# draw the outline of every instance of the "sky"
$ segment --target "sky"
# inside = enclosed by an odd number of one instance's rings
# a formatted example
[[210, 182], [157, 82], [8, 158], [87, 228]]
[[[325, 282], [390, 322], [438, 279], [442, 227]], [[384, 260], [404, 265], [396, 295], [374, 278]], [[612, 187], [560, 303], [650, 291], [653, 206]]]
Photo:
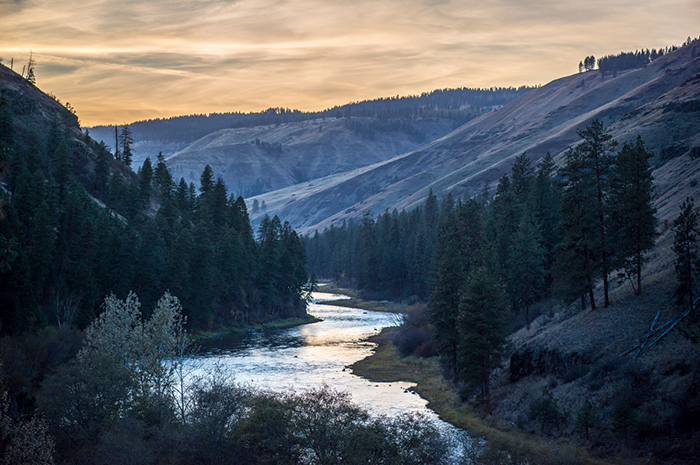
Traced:
[[0, 57], [6, 65], [13, 57], [15, 71], [20, 71], [33, 51], [37, 86], [75, 107], [83, 125], [122, 124], [139, 120], [188, 114], [239, 111], [260, 111], [270, 107], [285, 107], [309, 111], [320, 110], [350, 102], [389, 96], [418, 94], [441, 88], [538, 85], [578, 71], [578, 64], [586, 55], [600, 56], [638, 49], [681, 45], [687, 38], [700, 36], [700, 0], [460, 0], [81, 0], [0, 0]]

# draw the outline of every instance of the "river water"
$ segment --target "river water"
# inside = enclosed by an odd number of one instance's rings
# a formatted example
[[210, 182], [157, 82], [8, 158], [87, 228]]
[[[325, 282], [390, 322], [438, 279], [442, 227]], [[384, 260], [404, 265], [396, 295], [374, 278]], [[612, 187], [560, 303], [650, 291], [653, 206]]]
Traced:
[[325, 385], [339, 391], [349, 392], [354, 402], [364, 407], [372, 414], [392, 416], [409, 412], [420, 412], [441, 423], [433, 412], [426, 408], [426, 401], [407, 389], [413, 385], [405, 382], [385, 383], [371, 382], [352, 374], [349, 365], [370, 355], [374, 344], [364, 341], [368, 336], [376, 334], [384, 327], [396, 325], [398, 318], [397, 314], [321, 304], [320, 302], [345, 298], [338, 295], [316, 292], [307, 312], [323, 321], [291, 328], [250, 332], [246, 337], [225, 348], [218, 348], [203, 353], [197, 357], [198, 371], [205, 373], [212, 370], [214, 366], [233, 377], [234, 382], [267, 390], [279, 391], [292, 389], [299, 391]]

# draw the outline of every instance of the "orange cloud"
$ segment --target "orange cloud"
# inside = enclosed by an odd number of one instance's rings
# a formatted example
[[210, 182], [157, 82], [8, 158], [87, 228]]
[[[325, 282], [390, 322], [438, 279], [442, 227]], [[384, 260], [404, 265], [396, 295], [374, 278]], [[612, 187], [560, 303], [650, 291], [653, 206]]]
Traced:
[[399, 94], [413, 94], [445, 87], [486, 87], [544, 83], [575, 71], [579, 60], [590, 54], [601, 55], [639, 48], [678, 44], [699, 29], [700, 5], [696, 0], [670, 0], [661, 5], [647, 1], [507, 1], [391, 0], [377, 1], [297, 0], [181, 0], [125, 1], [87, 0], [79, 5], [67, 0], [0, 0], [1, 57], [25, 61], [30, 49], [35, 53], [38, 86], [73, 104], [85, 125], [94, 125], [181, 114], [235, 111], [255, 111], [276, 105], [314, 111], [350, 101]]

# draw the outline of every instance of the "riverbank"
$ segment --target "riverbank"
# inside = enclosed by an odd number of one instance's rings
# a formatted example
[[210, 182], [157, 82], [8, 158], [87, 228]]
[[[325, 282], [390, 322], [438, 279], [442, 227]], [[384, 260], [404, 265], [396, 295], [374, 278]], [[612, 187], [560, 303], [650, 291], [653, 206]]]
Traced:
[[428, 407], [437, 413], [441, 419], [469, 432], [470, 436], [485, 439], [490, 453], [506, 452], [512, 460], [507, 463], [536, 463], [541, 465], [558, 464], [604, 465], [609, 463], [593, 457], [584, 449], [564, 440], [557, 440], [523, 433], [498, 418], [481, 414], [459, 399], [458, 393], [442, 375], [437, 359], [424, 359], [400, 356], [392, 341], [398, 328], [386, 328], [379, 334], [367, 339], [378, 344], [372, 355], [351, 365], [352, 373], [374, 382], [392, 382], [405, 381], [417, 384], [412, 390], [428, 401]]
[[321, 292], [342, 295], [348, 297], [347, 299], [340, 299], [318, 302], [323, 305], [331, 305], [348, 308], [359, 308], [374, 311], [396, 313], [405, 313], [407, 305], [387, 300], [366, 300], [361, 298], [357, 292], [350, 289], [344, 288], [336, 287], [331, 284], [326, 284], [318, 290]]
[[275, 320], [267, 323], [243, 326], [244, 327], [224, 326], [215, 331], [203, 331], [192, 334], [193, 344], [196, 346], [207, 346], [218, 340], [227, 340], [233, 338], [239, 338], [245, 336], [246, 333], [252, 330], [279, 330], [322, 321], [321, 319], [308, 314], [305, 318], [291, 318]]

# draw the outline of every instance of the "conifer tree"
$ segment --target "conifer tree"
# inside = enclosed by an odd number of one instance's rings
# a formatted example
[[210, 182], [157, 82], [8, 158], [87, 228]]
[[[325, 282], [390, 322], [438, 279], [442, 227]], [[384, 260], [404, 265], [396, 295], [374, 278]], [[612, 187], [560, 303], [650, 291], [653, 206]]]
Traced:
[[153, 170], [151, 162], [150, 157], [147, 157], [144, 162], [138, 173], [139, 177], [139, 196], [142, 207], [147, 206], [151, 199], [152, 187], [151, 185], [153, 177]]
[[200, 177], [200, 189], [199, 189], [201, 193], [203, 198], [207, 196], [209, 192], [211, 192], [213, 188], [214, 184], [214, 175], [211, 166], [207, 164], [204, 169]]
[[513, 192], [517, 200], [522, 204], [526, 202], [530, 194], [535, 176], [535, 169], [530, 158], [529, 158], [525, 152], [516, 157], [511, 169], [511, 177]]
[[497, 277], [487, 262], [478, 268], [471, 276], [465, 290], [461, 295], [459, 307], [459, 377], [469, 385], [477, 389], [481, 398], [488, 405], [490, 388], [489, 381], [491, 370], [499, 365], [504, 352], [504, 348], [507, 331], [506, 315], [507, 311], [507, 298]]
[[167, 167], [163, 154], [160, 152], [157, 158], [157, 164], [154, 173], [154, 181], [160, 191], [162, 199], [171, 197], [174, 186], [174, 182], [170, 171]]
[[30, 54], [27, 66], [26, 67], [27, 76], [26, 74], [26, 80], [33, 85], [36, 85], [35, 68], [36, 63], [33, 57], [33, 52], [30, 51]]
[[123, 164], [130, 167], [132, 162], [132, 149], [133, 139], [132, 132], [128, 125], [123, 125], [118, 139], [121, 145], [122, 150], [121, 155], [121, 160]]
[[647, 151], [641, 138], [640, 136], [634, 143], [625, 143], [618, 154], [615, 168], [613, 172], [611, 200], [610, 204], [614, 207], [612, 211], [612, 248], [620, 266], [624, 267], [628, 275], [636, 277], [635, 293], [639, 295], [642, 291], [641, 280], [642, 259], [644, 253], [652, 248], [654, 244], [656, 223], [655, 210], [652, 202], [653, 188], [653, 179], [649, 159], [653, 156], [652, 152]]
[[565, 165], [559, 171], [562, 178], [562, 194], [560, 208], [563, 235], [561, 243], [557, 246], [557, 267], [559, 271], [560, 279], [568, 285], [568, 293], [570, 297], [577, 297], [588, 293], [591, 310], [596, 310], [595, 301], [593, 292], [594, 282], [599, 270], [599, 242], [596, 212], [596, 188], [594, 179], [588, 172], [588, 162], [580, 150], [569, 149], [566, 155]]
[[556, 171], [553, 159], [549, 153], [539, 161], [533, 189], [533, 206], [537, 222], [540, 227], [542, 245], [545, 251], [545, 285], [546, 295], [550, 292], [552, 284], [552, 270], [555, 258], [555, 247], [561, 240], [559, 209], [561, 198], [561, 190], [552, 178]]
[[604, 296], [604, 307], [609, 307], [609, 290], [608, 277], [610, 270], [609, 250], [606, 240], [607, 231], [609, 226], [608, 221], [609, 212], [608, 193], [613, 162], [611, 151], [618, 143], [606, 131], [601, 121], [594, 119], [586, 129], [576, 131], [583, 140], [575, 150], [580, 151], [586, 164], [586, 168], [594, 174], [596, 203], [595, 201], [595, 214], [597, 218], [600, 238], [600, 257]]
[[678, 282], [675, 292], [677, 303], [684, 307], [688, 306], [692, 308], [696, 295], [694, 291], [697, 284], [696, 279], [700, 271], [700, 253], [698, 243], [700, 235], [700, 226], [698, 222], [698, 215], [694, 208], [693, 198], [689, 197], [682, 203], [680, 213], [674, 222], [674, 231], [675, 235], [672, 248], [676, 256], [675, 263], [675, 270], [678, 278]]
[[534, 217], [531, 213], [524, 213], [512, 241], [511, 246], [509, 270], [510, 277], [509, 293], [514, 304], [519, 308], [525, 309], [527, 327], [530, 327], [530, 318], [529, 309], [538, 297], [541, 297], [544, 291], [546, 270], [545, 269], [545, 251], [541, 244], [541, 235]]
[[463, 288], [474, 267], [477, 252], [482, 243], [482, 230], [480, 208], [474, 200], [456, 207], [447, 218], [439, 234], [434, 257], [431, 277], [432, 283], [429, 304], [430, 318], [435, 330], [436, 349], [442, 360], [454, 379], [458, 379], [459, 347], [460, 342], [459, 325], [459, 313], [460, 299]]

